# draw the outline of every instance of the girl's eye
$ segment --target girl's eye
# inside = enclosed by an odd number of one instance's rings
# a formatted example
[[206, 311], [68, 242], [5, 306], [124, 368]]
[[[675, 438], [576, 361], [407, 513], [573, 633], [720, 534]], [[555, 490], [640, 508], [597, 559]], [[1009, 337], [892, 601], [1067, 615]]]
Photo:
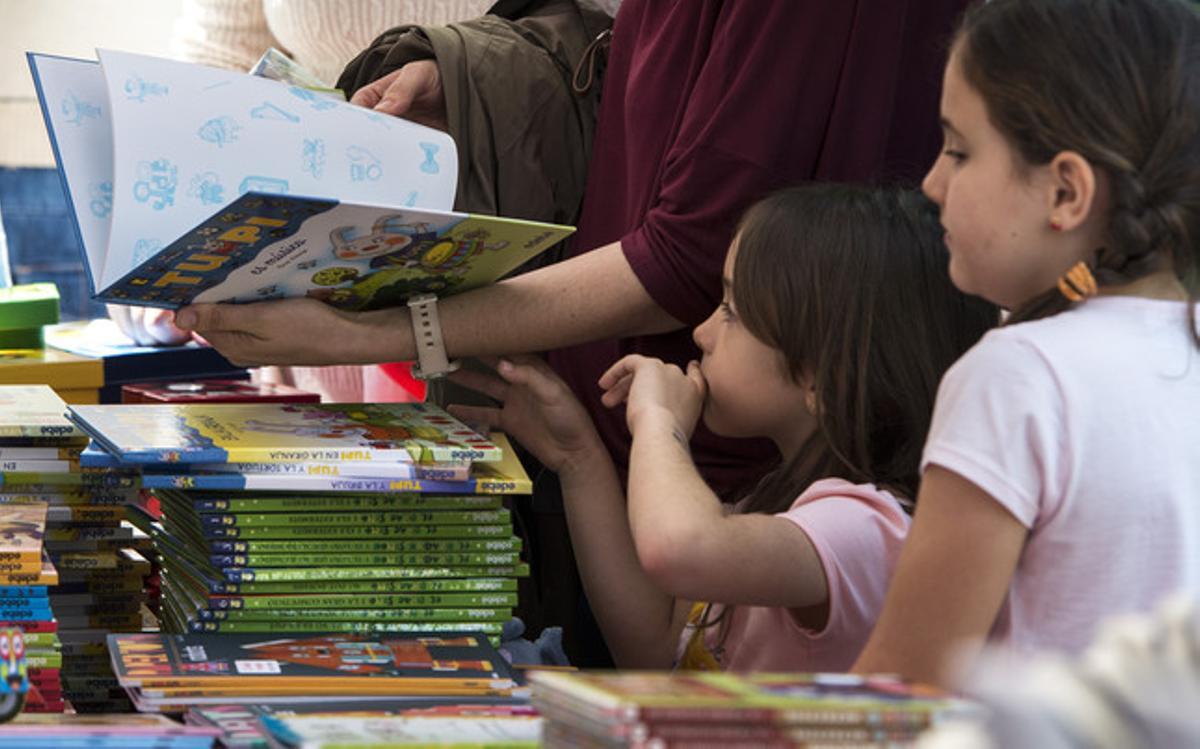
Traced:
[[726, 301], [722, 301], [719, 306], [723, 319], [728, 320], [732, 320], [736, 318], [736, 316], [730, 304]]
[[943, 150], [943, 154], [950, 158], [957, 163], [960, 163], [968, 157], [964, 152], [948, 148]]

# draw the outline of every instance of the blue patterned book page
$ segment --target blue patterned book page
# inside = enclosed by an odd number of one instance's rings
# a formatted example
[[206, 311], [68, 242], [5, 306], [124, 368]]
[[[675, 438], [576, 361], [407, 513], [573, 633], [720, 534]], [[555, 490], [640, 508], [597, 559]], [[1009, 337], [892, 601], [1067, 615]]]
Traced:
[[347, 203], [294, 196], [250, 192], [223, 207], [97, 296], [109, 302], [174, 308], [194, 302], [251, 302], [306, 295], [343, 309], [360, 310], [403, 305], [409, 297], [427, 292], [443, 297], [493, 282], [572, 233], [571, 227], [520, 220], [423, 209]]
[[104, 265], [113, 205], [112, 133], [107, 90], [102, 69], [96, 61], [83, 60], [31, 53], [27, 56], [52, 146], [85, 255], [85, 268], [93, 293], [103, 287], [97, 284]]
[[242, 73], [123, 52], [99, 50], [112, 111], [114, 177], [113, 216], [106, 261], [96, 288], [105, 289], [243, 194], [255, 192], [377, 204], [412, 205], [444, 210], [452, 207], [458, 171], [455, 144], [446, 133], [325, 97], [306, 89]]

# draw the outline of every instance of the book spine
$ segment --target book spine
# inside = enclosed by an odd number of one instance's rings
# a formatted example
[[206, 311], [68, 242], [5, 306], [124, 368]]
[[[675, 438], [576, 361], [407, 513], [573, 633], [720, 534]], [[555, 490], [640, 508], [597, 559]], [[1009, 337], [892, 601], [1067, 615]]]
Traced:
[[7, 598], [45, 598], [49, 590], [48, 586], [0, 586], [0, 597]]
[[384, 593], [429, 593], [483, 591], [516, 591], [518, 581], [513, 578], [479, 578], [417, 580], [297, 581], [266, 583], [235, 583], [224, 581], [207, 581], [206, 586], [210, 593], [229, 595], [315, 594]]
[[296, 595], [229, 597], [225, 598], [213, 597], [206, 600], [210, 609], [248, 610], [349, 608], [379, 608], [446, 607], [459, 606], [482, 607], [511, 607], [517, 605], [517, 595], [513, 592], [497, 592], [493, 593], [467, 593], [374, 595], [370, 594], [338, 595]]
[[512, 611], [508, 608], [498, 608], [441, 609], [437, 608], [385, 609], [348, 608], [344, 609], [269, 609], [223, 610], [201, 609], [196, 611], [196, 619], [202, 621], [310, 621], [327, 622], [346, 621], [369, 622], [505, 622], [511, 618]]
[[271, 540], [349, 538], [455, 538], [508, 537], [512, 535], [512, 525], [401, 525], [352, 527], [300, 526], [289, 527], [267, 526], [243, 528], [205, 528], [203, 534], [208, 539], [219, 540], [226, 539]]
[[510, 537], [505, 539], [445, 539], [402, 541], [382, 541], [364, 540], [342, 541], [209, 541], [209, 549], [214, 554], [316, 554], [363, 553], [387, 554], [420, 553], [430, 554], [445, 553], [490, 553], [519, 552], [523, 545], [519, 537]]
[[210, 555], [209, 562], [215, 567], [224, 568], [228, 567], [265, 568], [321, 566], [332, 567], [411, 566], [479, 566], [512, 565], [520, 562], [519, 553], [474, 554], [470, 553], [418, 554], [298, 554]]
[[337, 622], [268, 621], [264, 622], [192, 622], [188, 624], [189, 631], [199, 633], [223, 633], [227, 634], [244, 633], [252, 634], [275, 633], [281, 634], [298, 633], [407, 633], [430, 632], [476, 632], [491, 636], [500, 636], [504, 624], [487, 622]]
[[224, 568], [219, 571], [230, 582], [257, 582], [356, 579], [464, 578], [473, 577], [523, 577], [529, 574], [528, 564], [523, 564], [492, 567], [416, 567], [394, 568], [327, 568], [323, 569], [301, 568], [254, 569], [248, 568]]
[[461, 524], [492, 524], [510, 522], [509, 511], [501, 509], [488, 511], [384, 512], [374, 513], [333, 512], [315, 513], [295, 513], [287, 512], [252, 514], [204, 514], [199, 517], [204, 527], [244, 527], [339, 526], [428, 524], [456, 525]]
[[409, 494], [392, 494], [371, 496], [324, 496], [316, 497], [294, 496], [279, 498], [197, 498], [192, 501], [194, 509], [201, 513], [321, 512], [424, 510], [479, 510], [500, 509], [501, 497], [467, 495], [449, 496]]

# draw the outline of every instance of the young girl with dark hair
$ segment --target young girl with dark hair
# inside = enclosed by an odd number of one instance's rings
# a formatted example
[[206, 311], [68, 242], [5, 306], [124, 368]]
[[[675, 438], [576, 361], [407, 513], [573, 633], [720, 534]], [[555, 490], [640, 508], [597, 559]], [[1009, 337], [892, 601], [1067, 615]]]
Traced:
[[1148, 611], [1166, 592], [1200, 592], [1200, 332], [1196, 327], [1200, 233], [1200, 21], [1196, 7], [1180, 0], [994, 0], [968, 12], [950, 52], [941, 107], [946, 147], [925, 180], [924, 190], [941, 208], [954, 284], [1015, 311], [1006, 326], [990, 333], [952, 368], [942, 383], [924, 456], [919, 508], [878, 626], [856, 670], [893, 671], [924, 680], [946, 680], [952, 650], [967, 656], [988, 638], [1011, 650], [1080, 651], [1091, 639], [1098, 621], [1113, 614]]
[[[625, 667], [718, 667], [737, 670], [772, 669], [845, 670], [854, 662], [876, 617], [910, 520], [906, 512], [916, 494], [918, 461], [938, 382], [945, 369], [998, 321], [997, 308], [954, 290], [946, 272], [946, 256], [933, 206], [916, 193], [829, 185], [798, 188], [776, 194], [749, 210], [725, 260], [723, 302], [693, 335], [704, 357], [683, 369], [635, 354], [619, 360], [600, 380], [608, 407], [622, 406], [633, 438], [626, 500], [616, 469], [586, 413], [564, 383], [532, 357], [499, 362], [499, 379], [463, 372], [454, 377], [502, 401], [500, 409], [459, 408], [460, 416], [506, 430], [559, 475], [574, 550], [588, 597], [617, 665]], [[687, 447], [699, 418], [722, 436], [770, 438], [784, 461], [731, 513], [701, 477]]]

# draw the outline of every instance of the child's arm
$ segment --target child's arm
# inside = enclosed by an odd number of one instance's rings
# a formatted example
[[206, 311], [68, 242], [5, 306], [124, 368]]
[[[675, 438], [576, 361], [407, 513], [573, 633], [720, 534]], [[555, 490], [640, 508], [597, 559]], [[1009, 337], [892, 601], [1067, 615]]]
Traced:
[[463, 418], [503, 430], [527, 448], [546, 466], [559, 475], [574, 552], [588, 599], [614, 658], [621, 667], [668, 668], [672, 663], [688, 608], [686, 601], [677, 605], [674, 599], [653, 584], [639, 563], [630, 533], [622, 487], [614, 465], [585, 410], [566, 385], [544, 363], [533, 357], [518, 357], [511, 361], [501, 361], [496, 368], [502, 381], [476, 372], [462, 371], [451, 374], [452, 379], [503, 402], [502, 409], [456, 406], [451, 409]]
[[678, 367], [641, 356], [626, 356], [603, 375], [599, 383], [605, 388], [604, 403], [611, 407], [625, 401], [627, 421], [633, 436], [628, 493], [629, 519], [638, 556], [653, 581], [677, 598], [740, 605], [778, 606], [795, 609], [819, 606], [828, 601], [828, 588], [820, 559], [807, 535], [795, 523], [765, 514], [728, 514], [717, 496], [704, 482], [691, 458], [687, 445], [701, 411], [707, 386], [695, 362], [683, 373]]
[[879, 621], [853, 670], [862, 673], [899, 673], [912, 679], [941, 684], [948, 683], [948, 656], [976, 651], [987, 637], [1005, 597], [1027, 536], [1027, 528], [979, 487], [955, 473], [932, 464], [923, 476], [914, 522], [902, 552]]

